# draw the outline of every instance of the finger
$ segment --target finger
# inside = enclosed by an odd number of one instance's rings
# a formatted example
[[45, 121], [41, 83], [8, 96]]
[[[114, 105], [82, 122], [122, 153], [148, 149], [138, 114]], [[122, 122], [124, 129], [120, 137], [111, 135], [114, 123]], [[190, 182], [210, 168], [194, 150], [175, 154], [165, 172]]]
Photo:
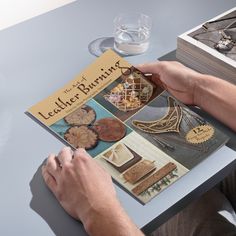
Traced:
[[73, 154], [73, 152], [70, 147], [65, 147], [59, 152], [58, 157], [59, 161], [62, 166], [67, 162], [71, 162]]
[[47, 170], [46, 166], [44, 164], [42, 167], [42, 175], [44, 180], [46, 184], [49, 188], [54, 194], [56, 193], [57, 183], [55, 179]]
[[59, 163], [57, 157], [56, 158], [55, 154], [50, 154], [47, 160], [47, 162], [45, 166], [47, 171], [48, 171], [56, 180], [61, 170], [61, 166], [60, 168]]
[[145, 73], [157, 74], [160, 74], [161, 68], [161, 62], [160, 62], [156, 61], [158, 62], [153, 62], [144, 64], [140, 64], [136, 66], [134, 66], [142, 72]]
[[90, 155], [84, 150], [86, 149], [80, 148], [78, 149], [74, 152], [74, 157], [72, 161], [72, 163], [76, 163], [75, 164], [79, 170], [79, 172], [83, 171], [84, 169], [88, 168], [88, 166], [92, 159]]
[[87, 159], [91, 156], [86, 152], [86, 150], [82, 148], [77, 148], [79, 149], [76, 149], [74, 153], [74, 157], [75, 159], [78, 158], [83, 158]]

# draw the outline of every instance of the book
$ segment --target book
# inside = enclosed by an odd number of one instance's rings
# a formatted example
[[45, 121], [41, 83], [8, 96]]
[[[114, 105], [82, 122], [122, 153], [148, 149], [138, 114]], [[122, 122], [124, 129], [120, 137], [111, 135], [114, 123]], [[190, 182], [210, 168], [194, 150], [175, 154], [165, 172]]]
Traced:
[[150, 75], [145, 75], [110, 49], [103, 54], [77, 76], [56, 92], [29, 108], [26, 113], [67, 145], [73, 148], [85, 148], [90, 155], [111, 174], [114, 180], [141, 203], [145, 204], [162, 191], [184, 175], [221, 146], [229, 139], [222, 133], [167, 92], [160, 81], [154, 84], [150, 79]]
[[223, 13], [208, 21], [184, 33], [177, 38], [177, 44], [176, 57], [182, 62], [192, 68], [202, 73], [210, 74], [226, 80], [232, 83], [236, 84], [236, 7]]

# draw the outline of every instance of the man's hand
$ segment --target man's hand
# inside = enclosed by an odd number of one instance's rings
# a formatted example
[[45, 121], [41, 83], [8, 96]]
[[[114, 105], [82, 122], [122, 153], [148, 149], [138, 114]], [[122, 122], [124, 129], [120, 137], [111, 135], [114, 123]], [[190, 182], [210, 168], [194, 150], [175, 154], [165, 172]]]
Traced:
[[154, 62], [138, 66], [136, 67], [144, 73], [149, 73], [153, 74], [152, 78], [153, 82], [159, 79], [163, 84], [166, 89], [174, 96], [181, 101], [186, 104], [193, 104], [198, 106], [209, 113], [216, 118], [231, 128], [236, 131], [236, 124], [235, 120], [236, 108], [236, 86], [228, 82], [213, 76], [201, 74], [192, 70], [177, 62], [168, 62], [162, 61], [160, 62]]
[[115, 190], [112, 183], [111, 177], [86, 153], [84, 149], [80, 149], [75, 151], [72, 159], [73, 152], [69, 147], [65, 147], [60, 152], [57, 157], [51, 153], [47, 161], [47, 164], [42, 167], [42, 172], [45, 182], [56, 197], [64, 209], [72, 216], [77, 219], [79, 219], [83, 222], [86, 221], [89, 214], [96, 211], [99, 212], [103, 208], [117, 202]]
[[73, 217], [82, 221], [87, 232], [92, 235], [143, 235], [131, 221], [122, 208], [116, 197], [116, 193], [110, 175], [92, 159], [84, 149], [79, 149], [74, 152], [68, 147], [64, 147], [56, 157], [54, 154], [49, 155], [47, 162], [42, 168], [42, 175], [47, 185], [53, 193], [63, 208]]
[[160, 79], [163, 84], [167, 90], [174, 96], [181, 101], [186, 104], [196, 104], [195, 97], [195, 89], [198, 82], [201, 77], [201, 74], [194, 71], [177, 62], [168, 62], [162, 61], [160, 62], [154, 62], [136, 66], [140, 70], [144, 73], [148, 73], [153, 74], [152, 80], [155, 84], [155, 80]]

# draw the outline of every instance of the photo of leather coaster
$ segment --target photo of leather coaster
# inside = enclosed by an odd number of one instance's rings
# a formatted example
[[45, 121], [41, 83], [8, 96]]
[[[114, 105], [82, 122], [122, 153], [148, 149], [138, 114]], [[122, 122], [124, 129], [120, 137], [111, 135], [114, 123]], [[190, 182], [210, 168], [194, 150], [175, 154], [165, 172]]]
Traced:
[[155, 170], [156, 168], [155, 163], [149, 160], [143, 160], [139, 162], [138, 163], [131, 167], [123, 174], [123, 178], [127, 181], [132, 184], [134, 184], [137, 182], [149, 173]]
[[83, 106], [71, 113], [65, 117], [64, 118], [65, 122], [69, 124], [70, 125], [88, 125], [95, 121], [96, 117], [96, 113], [92, 107], [85, 105]]
[[76, 126], [69, 128], [66, 132], [64, 136], [65, 140], [69, 142], [73, 147], [78, 148], [90, 149], [95, 147], [98, 143], [98, 134], [92, 129], [84, 125], [80, 126]]
[[114, 118], [108, 117], [110, 118], [105, 118], [98, 120], [94, 123], [94, 128], [97, 132], [100, 140], [108, 142], [112, 142], [117, 141], [121, 139], [125, 136], [126, 132], [126, 128], [124, 124], [118, 120]]

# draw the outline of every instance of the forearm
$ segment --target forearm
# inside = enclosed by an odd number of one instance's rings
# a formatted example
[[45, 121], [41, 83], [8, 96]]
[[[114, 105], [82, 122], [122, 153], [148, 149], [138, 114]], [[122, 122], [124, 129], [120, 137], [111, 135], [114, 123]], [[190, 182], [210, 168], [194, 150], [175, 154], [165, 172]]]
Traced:
[[131, 235], [139, 236], [143, 236], [143, 234], [131, 220], [125, 212], [118, 202], [116, 202], [109, 207], [107, 206], [102, 209], [100, 209], [92, 210], [87, 219], [85, 223], [84, 222], [85, 229], [89, 235], [94, 236], [100, 236], [100, 235], [104, 236], [108, 235], [119, 236], [133, 236]]
[[196, 105], [197, 105], [225, 124], [229, 127], [236, 131], [236, 86], [221, 79], [212, 76], [206, 75], [201, 75], [197, 80], [194, 93], [194, 100]]

